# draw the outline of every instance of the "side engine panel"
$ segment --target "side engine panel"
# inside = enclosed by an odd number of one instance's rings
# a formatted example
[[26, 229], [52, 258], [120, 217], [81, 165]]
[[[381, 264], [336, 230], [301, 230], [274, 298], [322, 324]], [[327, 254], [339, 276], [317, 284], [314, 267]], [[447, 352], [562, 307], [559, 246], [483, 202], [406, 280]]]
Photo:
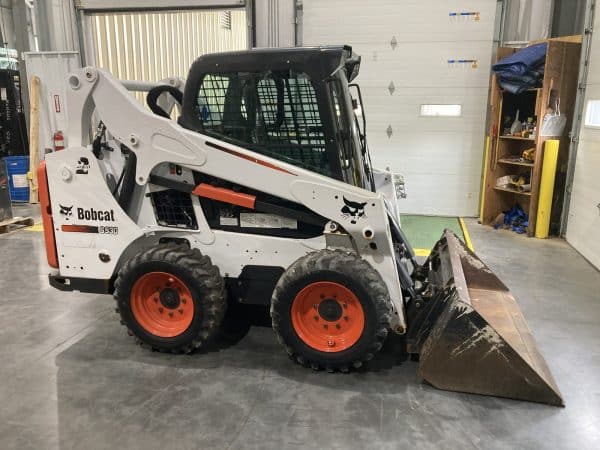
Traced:
[[[118, 162], [118, 155], [113, 148], [109, 157], [98, 159], [86, 149], [69, 149], [47, 156], [47, 167], [59, 263], [60, 283], [72, 283], [71, 288], [97, 292], [104, 289], [111, 290], [111, 282], [125, 260], [148, 246], [171, 241], [185, 243], [209, 256], [220, 269], [232, 296], [238, 301], [246, 303], [266, 303], [270, 298], [270, 292], [281, 274], [292, 262], [309, 252], [325, 247], [322, 227], [271, 214], [264, 214], [245, 208], [148, 183], [140, 188], [142, 194], [131, 192], [131, 201], [123, 202], [121, 197], [126, 160]], [[153, 173], [193, 187], [199, 182], [209, 182], [221, 186], [248, 192], [241, 187], [212, 178], [178, 165], [165, 163], [157, 166]], [[279, 204], [290, 206], [290, 202], [280, 201]], [[249, 223], [252, 216], [257, 223]], [[261, 224], [260, 217], [268, 218]]]

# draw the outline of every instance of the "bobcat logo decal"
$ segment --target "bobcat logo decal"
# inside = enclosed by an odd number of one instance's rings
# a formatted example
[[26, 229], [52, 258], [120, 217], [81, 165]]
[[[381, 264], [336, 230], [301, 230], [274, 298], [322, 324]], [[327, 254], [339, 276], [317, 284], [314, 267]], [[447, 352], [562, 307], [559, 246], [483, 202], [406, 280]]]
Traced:
[[67, 216], [72, 216], [72, 212], [73, 206], [67, 207], [59, 204], [60, 210], [60, 214]]
[[367, 202], [362, 203], [358, 202], [354, 202], [347, 199], [343, 196], [344, 205], [341, 210], [342, 216], [346, 218], [350, 218], [352, 224], [356, 224], [357, 220], [365, 217], [364, 207], [366, 206]]

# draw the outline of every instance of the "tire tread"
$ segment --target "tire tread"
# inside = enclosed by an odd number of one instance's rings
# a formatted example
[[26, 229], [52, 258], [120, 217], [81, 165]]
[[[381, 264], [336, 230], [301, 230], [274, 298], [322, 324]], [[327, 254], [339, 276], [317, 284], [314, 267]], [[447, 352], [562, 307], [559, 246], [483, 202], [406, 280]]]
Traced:
[[[392, 318], [392, 309], [387, 288], [379, 273], [366, 261], [356, 254], [338, 250], [332, 250], [328, 249], [310, 253], [294, 262], [282, 276], [276, 286], [272, 297], [271, 314], [273, 329], [279, 342], [284, 346], [286, 351], [294, 361], [303, 366], [318, 370], [349, 372], [353, 368], [358, 368], [371, 359], [380, 351], [387, 336]], [[308, 358], [307, 355], [302, 355], [285, 340], [282, 331], [283, 318], [280, 311], [286, 308], [282, 305], [285, 292], [296, 280], [317, 271], [332, 271], [341, 273], [354, 279], [366, 289], [374, 305], [377, 317], [377, 326], [372, 340], [361, 355], [345, 363], [326, 362]]]
[[[121, 322], [127, 329], [128, 334], [135, 336], [136, 340], [142, 347], [155, 351], [175, 353], [191, 353], [202, 348], [211, 341], [218, 331], [226, 311], [227, 301], [224, 282], [217, 267], [212, 264], [210, 257], [204, 255], [197, 249], [190, 249], [186, 245], [166, 244], [161, 244], [141, 252], [130, 259], [119, 270], [115, 284], [114, 297], [117, 306], [115, 311], [121, 315]], [[133, 270], [143, 263], [164, 261], [174, 266], [184, 268], [191, 273], [192, 277], [206, 292], [202, 299], [203, 303], [201, 325], [196, 335], [188, 342], [174, 348], [167, 348], [148, 342], [134, 332], [130, 322], [134, 318], [125, 313], [129, 308], [129, 299], [123, 281]]]

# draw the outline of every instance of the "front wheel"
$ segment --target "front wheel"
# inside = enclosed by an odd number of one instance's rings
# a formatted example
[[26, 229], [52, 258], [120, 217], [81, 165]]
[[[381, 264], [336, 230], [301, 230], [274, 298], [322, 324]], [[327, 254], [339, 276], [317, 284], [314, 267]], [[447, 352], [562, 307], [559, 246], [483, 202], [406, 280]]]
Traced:
[[381, 348], [387, 335], [391, 319], [391, 304], [386, 286], [378, 272], [367, 262], [354, 254], [340, 251], [322, 250], [304, 256], [291, 265], [278, 282], [272, 298], [271, 315], [273, 328], [278, 338], [292, 358], [302, 365], [318, 369], [347, 371], [352, 367], [359, 367], [374, 356]]

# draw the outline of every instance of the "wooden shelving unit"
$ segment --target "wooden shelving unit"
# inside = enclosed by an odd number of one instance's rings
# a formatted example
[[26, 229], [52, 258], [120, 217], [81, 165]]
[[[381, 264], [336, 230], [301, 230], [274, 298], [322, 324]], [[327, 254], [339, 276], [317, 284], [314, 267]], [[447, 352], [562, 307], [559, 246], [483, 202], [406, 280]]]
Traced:
[[[485, 164], [486, 178], [482, 219], [483, 223], [491, 224], [499, 214], [518, 204], [529, 214], [528, 236], [533, 236], [535, 230], [543, 156], [544, 143], [546, 139], [560, 139], [560, 145], [558, 166], [554, 194], [551, 224], [551, 232], [556, 233], [560, 222], [565, 185], [569, 145], [568, 133], [571, 127], [577, 87], [578, 70], [581, 45], [576, 42], [549, 40], [542, 87], [529, 89], [518, 95], [511, 94], [502, 90], [497, 82], [495, 74], [492, 78], [490, 96], [490, 150]], [[543, 137], [538, 134], [550, 100], [559, 97], [561, 113], [567, 115], [568, 122], [562, 137]], [[522, 107], [520, 121], [535, 116], [537, 120], [536, 135], [528, 138], [503, 135], [503, 123], [505, 116], [515, 116], [515, 105]], [[515, 189], [496, 186], [497, 178], [508, 175], [528, 174], [531, 181], [531, 192], [521, 192]], [[500, 60], [519, 50], [507, 47], [498, 47], [495, 60]], [[535, 161], [531, 163], [526, 161], [518, 161], [524, 150], [535, 148]]]

